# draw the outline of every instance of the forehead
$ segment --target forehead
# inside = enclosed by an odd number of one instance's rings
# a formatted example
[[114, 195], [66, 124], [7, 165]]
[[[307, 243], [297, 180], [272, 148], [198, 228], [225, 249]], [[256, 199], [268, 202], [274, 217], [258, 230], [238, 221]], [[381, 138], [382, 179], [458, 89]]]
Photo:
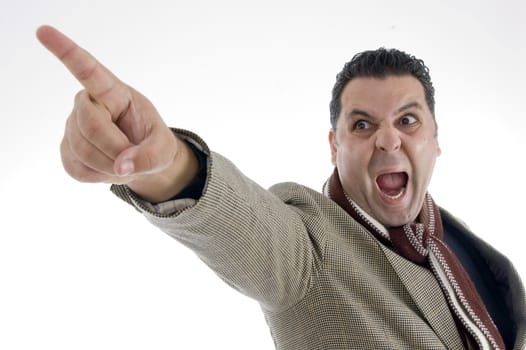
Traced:
[[400, 108], [411, 103], [417, 103], [430, 113], [429, 109], [426, 102], [424, 89], [419, 80], [410, 75], [405, 75], [401, 76], [388, 76], [384, 78], [360, 77], [351, 80], [345, 87], [341, 96], [341, 115], [347, 115], [354, 109], [362, 110], [372, 115], [378, 115], [378, 116], [395, 114]]

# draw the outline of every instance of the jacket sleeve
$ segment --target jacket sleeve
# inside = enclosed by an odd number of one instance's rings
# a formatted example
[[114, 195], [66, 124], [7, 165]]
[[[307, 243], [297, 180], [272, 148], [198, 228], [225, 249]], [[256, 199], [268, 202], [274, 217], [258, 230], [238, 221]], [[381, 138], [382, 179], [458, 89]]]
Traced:
[[218, 154], [210, 151], [206, 145], [197, 135], [181, 130], [176, 130], [180, 137], [189, 138], [195, 141], [203, 152], [208, 155], [207, 177], [202, 196], [197, 200], [183, 206], [172, 205], [176, 210], [168, 214], [154, 211], [152, 207], [143, 201], [126, 186], [118, 185], [112, 186], [112, 191], [141, 212], [154, 225], [192, 250], [229, 285], [242, 293], [259, 301], [264, 308], [271, 310], [278, 310], [290, 307], [303, 298], [310, 286], [314, 268], [315, 250], [307, 229], [297, 208], [288, 205], [275, 195], [259, 186], [240, 172], [230, 161]]

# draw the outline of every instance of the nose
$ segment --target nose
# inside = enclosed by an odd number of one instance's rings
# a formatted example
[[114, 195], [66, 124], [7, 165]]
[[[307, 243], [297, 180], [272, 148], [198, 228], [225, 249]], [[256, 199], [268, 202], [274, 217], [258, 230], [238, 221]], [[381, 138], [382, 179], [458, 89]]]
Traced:
[[399, 132], [396, 128], [390, 127], [385, 128], [380, 128], [377, 132], [376, 147], [380, 150], [384, 152], [393, 152], [399, 150], [401, 146], [401, 140]]

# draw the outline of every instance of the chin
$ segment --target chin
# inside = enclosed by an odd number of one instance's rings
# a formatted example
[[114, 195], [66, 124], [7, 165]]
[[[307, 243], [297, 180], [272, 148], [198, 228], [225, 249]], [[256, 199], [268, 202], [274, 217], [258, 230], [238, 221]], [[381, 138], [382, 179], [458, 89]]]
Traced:
[[396, 221], [392, 221], [384, 223], [384, 226], [387, 228], [399, 227], [404, 225], [408, 222], [404, 220]]
[[386, 227], [397, 227], [402, 226], [415, 220], [418, 213], [413, 217], [413, 215], [405, 213], [394, 213], [390, 215], [386, 213], [388, 215], [382, 215], [382, 220], [377, 220], [380, 222]]

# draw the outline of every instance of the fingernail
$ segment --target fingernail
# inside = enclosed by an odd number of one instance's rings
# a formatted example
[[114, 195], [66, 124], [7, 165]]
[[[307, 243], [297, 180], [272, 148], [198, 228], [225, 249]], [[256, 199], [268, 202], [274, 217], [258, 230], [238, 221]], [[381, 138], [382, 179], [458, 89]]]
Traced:
[[134, 165], [132, 160], [127, 159], [122, 162], [120, 168], [120, 176], [126, 176], [132, 174], [134, 171]]

